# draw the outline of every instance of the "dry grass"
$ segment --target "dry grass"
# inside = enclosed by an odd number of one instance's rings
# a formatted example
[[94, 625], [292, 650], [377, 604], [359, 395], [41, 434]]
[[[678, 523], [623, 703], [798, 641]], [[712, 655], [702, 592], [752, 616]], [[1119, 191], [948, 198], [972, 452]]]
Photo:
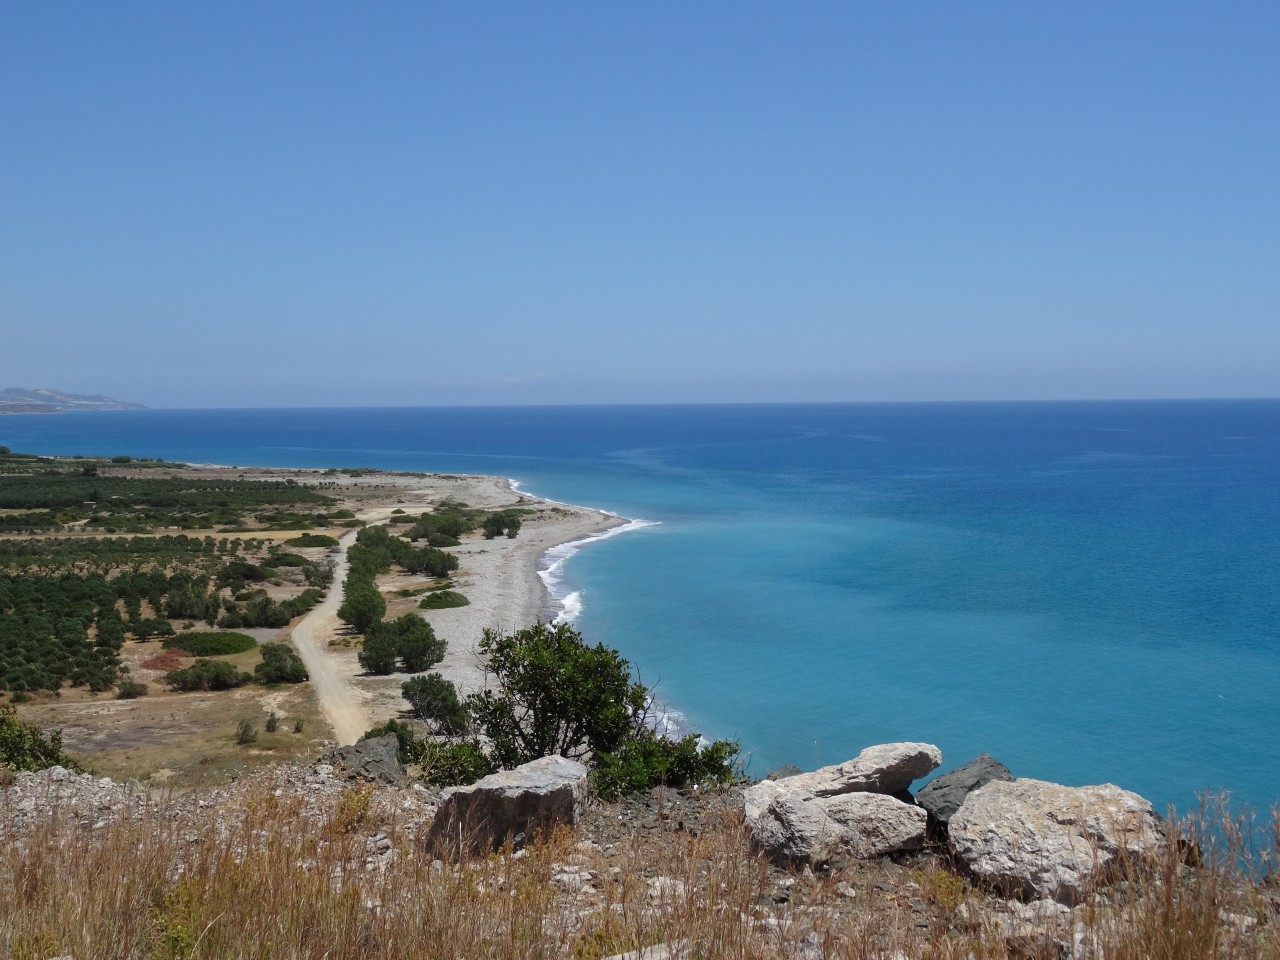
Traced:
[[1204, 865], [1190, 870], [1175, 852], [1119, 889], [1065, 915], [1010, 933], [1006, 905], [974, 890], [937, 858], [906, 867], [855, 864], [830, 875], [783, 874], [755, 858], [730, 808], [697, 834], [638, 832], [600, 845], [565, 830], [525, 851], [445, 865], [426, 852], [424, 822], [404, 822], [369, 789], [349, 789], [315, 817], [304, 814], [302, 800], [278, 796], [267, 778], [260, 788], [211, 808], [188, 805], [90, 831], [55, 815], [32, 833], [6, 841], [0, 863], [0, 956], [38, 960], [56, 956], [119, 958], [556, 958], [592, 960], [656, 943], [686, 944], [695, 958], [819, 957], [865, 960], [1034, 957], [1251, 959], [1279, 957], [1274, 898], [1261, 873], [1273, 865], [1275, 850], [1247, 851], [1238, 825], [1214, 813], [1197, 829]]
[[[309, 683], [270, 689], [250, 685], [230, 691], [197, 693], [172, 693], [148, 676], [150, 690], [145, 697], [121, 702], [110, 695], [68, 695], [22, 706], [19, 719], [47, 729], [62, 729], [66, 749], [99, 775], [179, 786], [216, 783], [252, 770], [302, 756], [315, 756], [331, 734]], [[259, 731], [258, 741], [247, 747], [234, 742], [239, 720], [250, 719]], [[262, 728], [271, 710], [281, 718], [278, 732], [268, 735]], [[251, 669], [257, 654], [239, 655], [238, 669]], [[305, 722], [302, 734], [292, 733], [297, 718]]]

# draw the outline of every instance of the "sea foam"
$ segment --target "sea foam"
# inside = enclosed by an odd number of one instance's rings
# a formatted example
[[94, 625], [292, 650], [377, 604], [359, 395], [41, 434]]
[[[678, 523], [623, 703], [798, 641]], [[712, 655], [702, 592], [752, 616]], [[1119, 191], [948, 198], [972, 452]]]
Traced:
[[583, 607], [582, 590], [568, 590], [564, 578], [564, 564], [587, 545], [605, 540], [621, 534], [657, 525], [659, 522], [633, 518], [619, 526], [553, 547], [544, 554], [539, 565], [538, 574], [546, 589], [550, 600], [550, 608], [553, 612], [551, 623], [573, 623], [581, 614]]

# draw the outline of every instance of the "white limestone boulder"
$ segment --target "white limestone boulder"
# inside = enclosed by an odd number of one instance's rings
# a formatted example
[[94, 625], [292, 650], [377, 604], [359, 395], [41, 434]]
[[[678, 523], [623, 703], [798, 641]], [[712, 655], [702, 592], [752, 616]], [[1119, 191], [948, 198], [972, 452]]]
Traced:
[[767, 795], [758, 795], [746, 803], [746, 822], [755, 843], [774, 860], [781, 863], [818, 865], [850, 859], [869, 859], [921, 847], [926, 837], [927, 815], [924, 810], [884, 794], [870, 793], [852, 793], [830, 798], [807, 797], [786, 791], [780, 791]]
[[936, 769], [942, 762], [941, 750], [932, 744], [911, 742], [876, 745], [866, 748], [856, 757], [842, 764], [824, 767], [812, 772], [793, 775], [774, 782], [794, 792], [801, 792], [814, 797], [828, 797], [855, 792], [895, 794], [908, 789], [911, 783]]
[[941, 753], [934, 745], [919, 743], [899, 743], [871, 746], [847, 763], [752, 785], [744, 791], [745, 822], [757, 846], [777, 862], [819, 864], [851, 858], [867, 859], [918, 848], [924, 844], [927, 821], [926, 811], [888, 794], [901, 794], [916, 779], [928, 773], [941, 764]]
[[1107, 784], [1074, 788], [1032, 779], [993, 781], [970, 793], [948, 823], [948, 837], [958, 858], [975, 877], [1005, 895], [1032, 898], [1050, 898], [1069, 905], [1078, 902], [1088, 891], [1107, 882], [1128, 867], [1138, 867], [1159, 853], [1165, 841], [1160, 821], [1149, 802], [1135, 793]]

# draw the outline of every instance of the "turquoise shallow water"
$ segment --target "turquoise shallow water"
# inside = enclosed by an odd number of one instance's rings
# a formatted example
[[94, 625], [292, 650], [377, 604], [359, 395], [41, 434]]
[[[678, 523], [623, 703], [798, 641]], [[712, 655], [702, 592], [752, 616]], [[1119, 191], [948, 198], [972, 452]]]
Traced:
[[1191, 805], [1202, 788], [1228, 788], [1238, 800], [1265, 808], [1280, 798], [1280, 733], [1274, 719], [1280, 676], [1280, 501], [1280, 401], [1047, 404], [921, 404], [120, 412], [0, 419], [0, 443], [32, 452], [155, 455], [185, 460], [258, 465], [354, 466], [496, 473], [517, 478], [534, 493], [656, 521], [655, 525], [592, 545], [567, 561], [562, 589], [580, 594], [582, 632], [620, 649], [696, 730], [741, 739], [758, 774], [778, 765], [837, 762], [873, 741], [921, 738], [941, 745], [949, 767], [987, 749], [1018, 773], [1073, 783], [1111, 781], [1138, 790], [1159, 804]]

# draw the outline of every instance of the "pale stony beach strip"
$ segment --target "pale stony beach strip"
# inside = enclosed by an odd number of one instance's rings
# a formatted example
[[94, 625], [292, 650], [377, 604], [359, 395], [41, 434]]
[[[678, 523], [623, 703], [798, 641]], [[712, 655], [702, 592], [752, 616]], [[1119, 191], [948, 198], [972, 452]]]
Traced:
[[[393, 485], [401, 489], [392, 499], [359, 512], [360, 518], [370, 523], [386, 521], [398, 509], [413, 516], [448, 498], [490, 510], [518, 506], [530, 510], [517, 537], [486, 540], [474, 533], [449, 551], [459, 557], [462, 566], [454, 575], [455, 589], [469, 598], [469, 606], [423, 612], [438, 636], [448, 641], [445, 659], [433, 669], [455, 684], [461, 696], [482, 689], [486, 682], [485, 665], [475, 649], [487, 627], [511, 632], [548, 617], [548, 595], [537, 569], [547, 550], [626, 524], [625, 520], [597, 510], [539, 499], [517, 491], [509, 480], [491, 476], [399, 475], [379, 474], [367, 478], [380, 486]], [[352, 742], [361, 732], [400, 714], [407, 707], [399, 691], [407, 675], [368, 677], [358, 663], [356, 648], [334, 645], [348, 630], [335, 616], [342, 589], [336, 581], [331, 600], [294, 627], [293, 639], [312, 672], [321, 701], [339, 743]], [[385, 594], [422, 583], [422, 577], [394, 575], [379, 580]], [[387, 617], [417, 610], [417, 597], [390, 603]]]

